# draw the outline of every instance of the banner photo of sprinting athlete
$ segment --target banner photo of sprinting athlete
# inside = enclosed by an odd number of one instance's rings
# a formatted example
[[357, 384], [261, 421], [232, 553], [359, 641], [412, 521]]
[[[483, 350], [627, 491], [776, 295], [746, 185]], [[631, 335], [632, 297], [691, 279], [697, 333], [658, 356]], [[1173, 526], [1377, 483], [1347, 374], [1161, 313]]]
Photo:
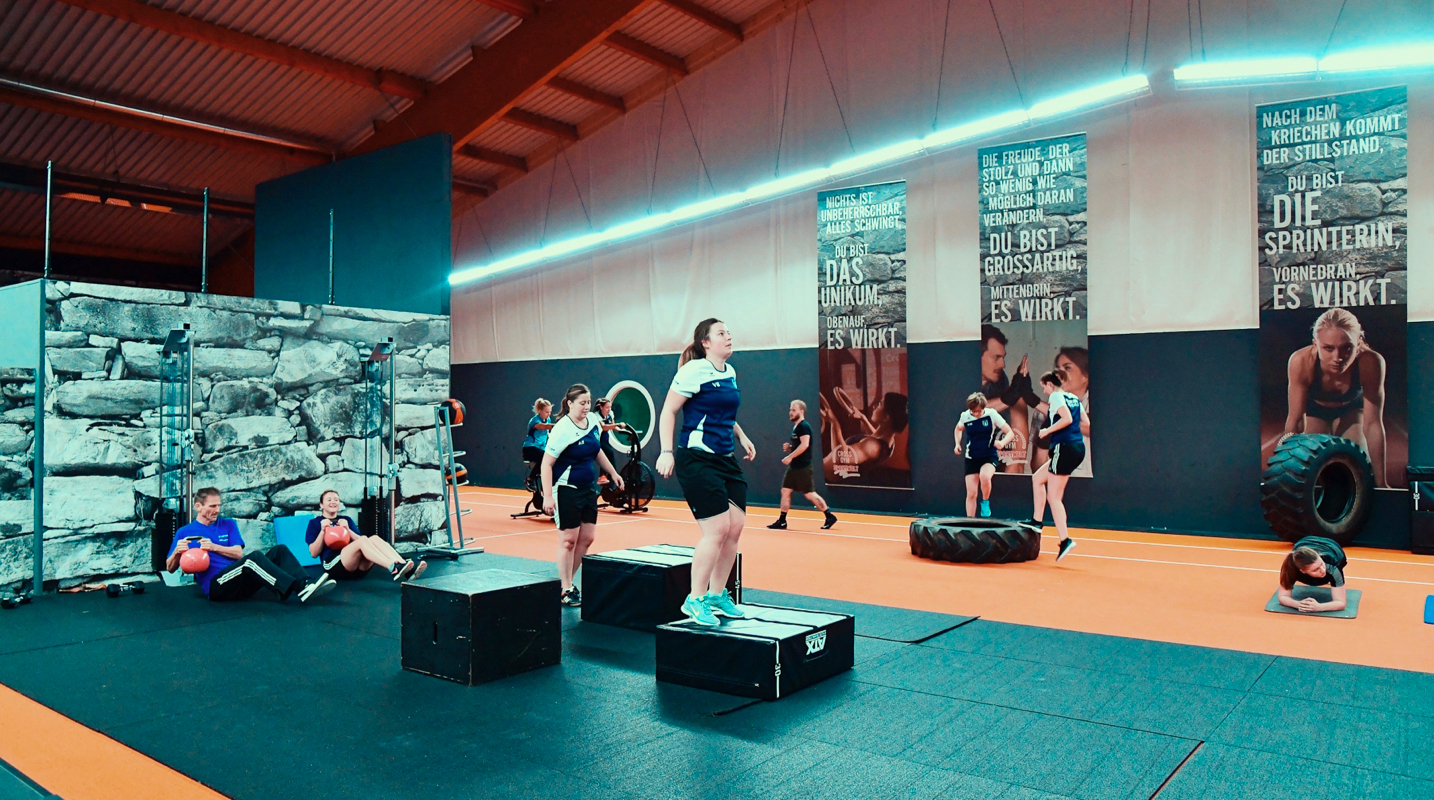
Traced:
[[[1048, 460], [1049, 444], [1036, 434], [1047, 424], [1049, 409], [1039, 383], [1040, 375], [1058, 367], [1067, 377], [1062, 389], [1079, 397], [1089, 420], [1089, 354], [1087, 346], [1087, 150], [1085, 133], [978, 149], [981, 313], [981, 379], [965, 391], [981, 390], [990, 407], [1006, 418], [1016, 435], [1009, 450], [1000, 454], [1002, 473], [1030, 474]], [[1086, 458], [1073, 476], [1092, 477], [1091, 437], [1085, 432]]]
[[1262, 468], [1283, 439], [1295, 433], [1330, 433], [1355, 441], [1370, 458], [1379, 488], [1405, 488], [1408, 457], [1407, 352], [1407, 88], [1390, 87], [1343, 94], [1256, 106]]
[[821, 436], [819, 444], [827, 486], [912, 489], [908, 448], [906, 258], [906, 182], [894, 182], [818, 193], [818, 328]]

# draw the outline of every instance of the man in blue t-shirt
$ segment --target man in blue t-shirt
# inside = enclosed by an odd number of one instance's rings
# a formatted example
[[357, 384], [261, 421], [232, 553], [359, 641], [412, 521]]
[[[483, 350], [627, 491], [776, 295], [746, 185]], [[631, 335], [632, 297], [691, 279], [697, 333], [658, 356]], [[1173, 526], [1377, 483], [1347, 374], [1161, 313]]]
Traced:
[[280, 545], [263, 552], [243, 553], [245, 544], [234, 519], [220, 519], [221, 496], [218, 488], [206, 487], [195, 492], [194, 521], [177, 531], [166, 563], [166, 570], [172, 572], [178, 569], [184, 551], [196, 547], [209, 552], [209, 567], [194, 577], [206, 597], [215, 602], [246, 599], [262, 588], [271, 591], [282, 601], [297, 593], [301, 602], [306, 602], [334, 588], [334, 581], [327, 574], [310, 583], [297, 559], [286, 546]]

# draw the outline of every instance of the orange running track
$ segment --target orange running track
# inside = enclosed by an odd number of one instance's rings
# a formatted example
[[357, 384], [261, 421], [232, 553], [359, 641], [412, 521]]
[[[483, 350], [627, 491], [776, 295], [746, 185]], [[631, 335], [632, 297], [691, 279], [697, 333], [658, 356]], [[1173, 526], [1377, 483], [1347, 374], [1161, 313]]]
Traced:
[[[1434, 664], [1434, 627], [1422, 623], [1425, 596], [1434, 594], [1434, 559], [1396, 551], [1349, 547], [1348, 586], [1364, 592], [1356, 619], [1321, 618], [1269, 613], [1263, 607], [1277, 587], [1277, 569], [1290, 545], [1276, 541], [1071, 529], [1079, 546], [1057, 566], [1054, 560], [1054, 532], [1049, 527], [1040, 560], [1013, 565], [973, 565], [928, 561], [910, 555], [907, 532], [909, 518], [845, 513], [833, 530], [820, 531], [820, 515], [813, 511], [793, 511], [787, 532], [764, 528], [777, 517], [774, 509], [753, 507], [741, 542], [744, 586], [813, 596], [970, 616], [1011, 623], [1261, 653], [1428, 672]], [[549, 518], [510, 519], [509, 514], [522, 509], [527, 493], [469, 486], [462, 490], [465, 538], [491, 552], [548, 560], [555, 557], [557, 534]], [[628, 515], [601, 511], [593, 553], [658, 543], [695, 544], [699, 532], [685, 504], [656, 500], [647, 512]]]

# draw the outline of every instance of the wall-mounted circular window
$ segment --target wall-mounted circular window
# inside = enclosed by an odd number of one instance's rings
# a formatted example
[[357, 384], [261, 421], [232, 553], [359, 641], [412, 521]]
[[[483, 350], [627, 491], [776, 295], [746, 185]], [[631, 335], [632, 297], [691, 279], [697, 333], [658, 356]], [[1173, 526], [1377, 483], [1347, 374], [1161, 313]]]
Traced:
[[[657, 412], [651, 395], [641, 384], [630, 380], [623, 380], [614, 385], [606, 395], [612, 402], [612, 412], [615, 422], [624, 423], [630, 426], [638, 433], [640, 447], [646, 447], [652, 436], [657, 418]], [[613, 431], [611, 435], [614, 444], [621, 446], [628, 446], [632, 444], [630, 435], [620, 431]]]

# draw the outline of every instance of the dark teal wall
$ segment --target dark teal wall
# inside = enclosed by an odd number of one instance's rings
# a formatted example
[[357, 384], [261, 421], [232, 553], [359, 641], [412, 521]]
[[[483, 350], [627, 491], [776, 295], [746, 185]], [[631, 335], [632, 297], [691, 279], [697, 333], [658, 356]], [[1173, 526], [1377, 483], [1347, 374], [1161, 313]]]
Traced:
[[433, 135], [261, 184], [256, 190], [255, 297], [321, 304], [328, 302], [329, 209], [335, 210], [335, 304], [433, 314], [448, 314], [448, 278], [451, 268], [451, 139], [446, 135]]
[[[1091, 337], [1094, 479], [1070, 481], [1066, 500], [1073, 526], [1272, 538], [1260, 510], [1258, 385], [1251, 365], [1258, 364], [1256, 329]], [[459, 449], [467, 449], [470, 480], [479, 484], [519, 487], [525, 473], [518, 450], [533, 399], [540, 394], [555, 401], [572, 381], [583, 381], [601, 393], [621, 378], [641, 381], [659, 405], [676, 366], [676, 356], [667, 356], [453, 365], [453, 392], [468, 404], [471, 422], [455, 432]], [[951, 451], [951, 431], [969, 386], [964, 377], [979, 360], [977, 342], [912, 344], [909, 356], [914, 491], [821, 488], [837, 508], [908, 514], [964, 514], [963, 468]], [[786, 407], [792, 397], [814, 402], [817, 383], [816, 349], [739, 352], [733, 359], [744, 395], [740, 421], [759, 449], [758, 462], [745, 466], [753, 504], [776, 505], [782, 472], [780, 446], [787, 432]], [[1404, 491], [1378, 491], [1374, 515], [1358, 543], [1404, 550], [1409, 542], [1408, 495]], [[1410, 325], [1410, 398], [1434, 393], [1434, 324]], [[1028, 517], [1032, 510], [1028, 476], [997, 476], [992, 510], [1000, 517]], [[1416, 464], [1434, 462], [1434, 426], [1411, 418], [1411, 457]], [[659, 482], [659, 496], [679, 498], [679, 487], [674, 480]], [[654, 462], [657, 449], [655, 437], [644, 458]]]

